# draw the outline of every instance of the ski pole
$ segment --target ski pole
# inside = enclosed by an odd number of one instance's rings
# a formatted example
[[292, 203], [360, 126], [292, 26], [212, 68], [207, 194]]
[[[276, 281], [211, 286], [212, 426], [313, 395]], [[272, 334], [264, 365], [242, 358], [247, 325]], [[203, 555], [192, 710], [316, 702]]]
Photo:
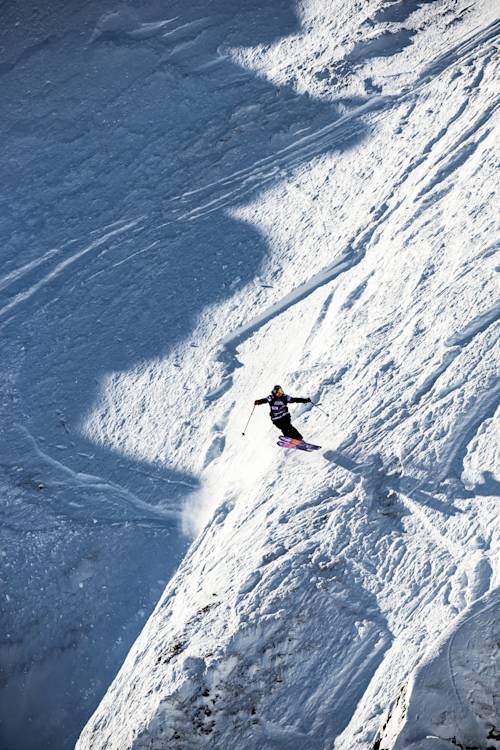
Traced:
[[246, 430], [254, 412], [255, 408], [256, 405], [254, 404], [253, 408], [246, 424], [243, 432], [242, 433], [243, 436], [245, 436]]
[[328, 416], [330, 417], [330, 415], [327, 411], [323, 409], [316, 403], [311, 400], [312, 405], [319, 409]]

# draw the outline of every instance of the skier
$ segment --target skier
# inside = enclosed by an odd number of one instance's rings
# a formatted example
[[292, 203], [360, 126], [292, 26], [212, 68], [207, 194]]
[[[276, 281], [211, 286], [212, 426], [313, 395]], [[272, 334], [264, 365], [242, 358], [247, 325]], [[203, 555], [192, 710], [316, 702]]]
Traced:
[[268, 403], [270, 407], [270, 416], [273, 423], [282, 433], [286, 437], [294, 438], [299, 440], [303, 440], [302, 436], [298, 431], [291, 423], [291, 416], [289, 412], [287, 404], [292, 403], [311, 403], [311, 398], [293, 397], [286, 395], [280, 385], [276, 385], [268, 397], [254, 400], [254, 405], [262, 405]]

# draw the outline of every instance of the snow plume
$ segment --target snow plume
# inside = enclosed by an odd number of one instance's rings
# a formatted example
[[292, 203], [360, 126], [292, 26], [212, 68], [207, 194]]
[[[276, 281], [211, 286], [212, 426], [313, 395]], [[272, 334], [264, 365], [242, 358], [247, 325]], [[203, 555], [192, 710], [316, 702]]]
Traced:
[[216, 508], [218, 513], [222, 508], [227, 513], [234, 503], [234, 499], [229, 492], [222, 500], [219, 496], [220, 488], [207, 480], [203, 482], [203, 487], [189, 495], [186, 499], [182, 515], [182, 526], [184, 534], [193, 539], [209, 522]]

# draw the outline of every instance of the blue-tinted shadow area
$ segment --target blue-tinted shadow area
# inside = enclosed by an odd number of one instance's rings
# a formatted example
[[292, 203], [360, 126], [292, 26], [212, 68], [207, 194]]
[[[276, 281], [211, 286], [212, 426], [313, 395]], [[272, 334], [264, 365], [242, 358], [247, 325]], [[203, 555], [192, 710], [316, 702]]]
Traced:
[[4, 594], [1, 617], [0, 746], [6, 750], [68, 750], [106, 689], [187, 548], [175, 516], [197, 478], [120, 457], [81, 438], [76, 425], [94, 402], [103, 377], [164, 354], [190, 334], [197, 317], [207, 306], [224, 300], [255, 277], [269, 248], [253, 227], [230, 218], [223, 210], [243, 203], [316, 155], [350, 147], [366, 134], [359, 121], [339, 131], [332, 128], [338, 116], [334, 106], [297, 95], [291, 86], [279, 88], [232, 62], [230, 47], [266, 45], [299, 30], [294, 1], [200, 0], [191, 2], [134, 2], [109, 9], [98, 2], [3, 3], [0, 69], [3, 166], [0, 224], [1, 437], [0, 500]]

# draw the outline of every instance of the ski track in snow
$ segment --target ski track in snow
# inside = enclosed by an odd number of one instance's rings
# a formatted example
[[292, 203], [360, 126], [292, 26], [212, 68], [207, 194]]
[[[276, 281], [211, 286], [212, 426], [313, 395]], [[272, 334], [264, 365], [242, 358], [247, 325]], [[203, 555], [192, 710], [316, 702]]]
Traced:
[[[104, 233], [89, 245], [82, 249], [78, 250], [67, 258], [55, 264], [53, 268], [35, 282], [21, 291], [16, 293], [12, 300], [0, 308], [0, 318], [7, 318], [9, 323], [13, 316], [6, 317], [12, 310], [33, 296], [42, 288], [55, 281], [80, 259], [105, 245], [112, 238], [125, 233], [137, 226], [141, 222], [140, 218], [125, 223], [119, 222], [120, 226]], [[28, 264], [23, 268], [11, 273], [3, 282], [3, 287], [28, 275], [36, 267], [60, 251], [53, 250], [43, 256], [40, 260]], [[0, 319], [0, 326], [3, 324]]]
[[[175, 221], [195, 220], [203, 217], [208, 213], [230, 206], [256, 189], [262, 187], [276, 178], [276, 174], [283, 177], [306, 158], [311, 159], [317, 154], [321, 153], [336, 143], [345, 141], [347, 132], [351, 138], [357, 131], [352, 129], [352, 122], [365, 115], [375, 113], [374, 121], [393, 107], [399, 106], [406, 101], [410, 102], [440, 75], [453, 66], [459, 64], [466, 64], [469, 60], [484, 57], [486, 64], [496, 48], [488, 46], [481, 54], [480, 47], [496, 40], [500, 32], [500, 22], [493, 22], [489, 28], [472, 35], [469, 39], [439, 58], [422, 74], [411, 91], [406, 91], [398, 95], [374, 97], [330, 125], [303, 137], [281, 151], [277, 155], [263, 160], [220, 180], [171, 198], [171, 202], [196, 198], [196, 207], [176, 217]], [[480, 118], [475, 125], [465, 131], [462, 137], [467, 139], [483, 124], [488, 121], [498, 107], [498, 102]], [[211, 197], [208, 201], [203, 202], [204, 193], [212, 193], [215, 187], [225, 189], [233, 186], [237, 186], [221, 196]], [[435, 185], [450, 173], [451, 167], [444, 167], [435, 177]], [[433, 189], [434, 184], [429, 184], [421, 194], [423, 195]], [[424, 152], [429, 151], [435, 143], [430, 143]], [[453, 168], [459, 167], [458, 162]], [[465, 101], [464, 111], [467, 105]]]
[[[223, 384], [205, 397], [209, 400], [216, 400], [231, 387], [233, 373], [238, 364], [236, 352], [238, 346], [260, 328], [303, 300], [322, 286], [331, 283], [342, 274], [351, 271], [363, 258], [369, 243], [379, 226], [383, 225], [400, 204], [396, 198], [395, 204], [389, 207], [389, 202], [396, 196], [413, 171], [428, 159], [439, 140], [465, 112], [468, 104], [467, 99], [458, 112], [450, 118], [447, 127], [442, 129], [439, 135], [424, 147], [422, 156], [416, 160], [392, 189], [372, 222], [353, 239], [349, 248], [341, 253], [335, 263], [316, 274], [259, 315], [252, 319], [221, 341], [218, 359], [226, 364]], [[342, 130], [346, 122], [374, 111], [373, 124], [391, 107], [408, 100], [413, 103], [417, 94], [433, 80], [429, 75], [439, 75], [457, 63], [466, 63], [470, 57], [479, 55], [475, 45], [488, 44], [500, 34], [500, 22], [494, 22], [489, 29], [478, 33], [430, 66], [413, 90], [400, 96], [377, 98], [359, 108], [325, 130], [330, 137], [331, 131]], [[433, 164], [435, 175], [417, 195], [416, 200], [420, 199], [448, 178], [473, 152], [482, 139], [489, 133], [489, 128], [461, 153], [461, 146], [490, 121], [499, 106], [498, 101], [482, 114], [473, 125], [466, 128], [446, 153], [441, 153]], [[479, 333], [498, 320], [500, 313], [498, 304], [489, 312], [482, 315], [470, 324], [465, 331], [450, 338], [448, 344], [465, 346]], [[451, 352], [446, 362], [415, 395], [415, 404], [430, 391], [438, 378], [454, 358], [455, 354]], [[321, 131], [302, 140], [308, 141], [320, 139], [325, 134]], [[487, 51], [482, 53], [489, 63], [492, 51], [489, 46]], [[178, 220], [195, 217], [195, 212], [182, 215]], [[213, 187], [216, 183], [192, 192], [195, 194]], [[437, 167], [447, 156], [449, 160], [447, 166]], [[272, 167], [279, 171], [283, 168], [273, 162]], [[298, 148], [295, 143], [285, 151]], [[218, 210], [223, 206], [217, 205], [209, 210]], [[249, 173], [255, 178], [254, 167]], [[318, 144], [317, 151], [323, 150]], [[240, 178], [241, 172], [234, 176]], [[311, 158], [315, 154], [308, 152]], [[287, 165], [293, 168], [293, 162]]]
[[[407, 101], [413, 105], [415, 98], [439, 76], [454, 65], [467, 64], [470, 59], [489, 61], [495, 49], [490, 44], [496, 40], [500, 31], [500, 22], [494, 22], [488, 29], [479, 31], [447, 53], [439, 57], [419, 78], [413, 88], [398, 95], [374, 97], [331, 124], [298, 139], [272, 157], [268, 157], [219, 180], [167, 199], [165, 211], [174, 213], [173, 218], [154, 227], [155, 231], [181, 222], [202, 219], [210, 213], [225, 209], [291, 173], [297, 166], [336, 145], [348, 142], [362, 131], [356, 127], [356, 119], [371, 116], [374, 128], [378, 118]], [[234, 357], [233, 351], [244, 338], [322, 286], [336, 279], [338, 275], [349, 271], [363, 258], [366, 247], [374, 232], [391, 214], [386, 205], [385, 211], [352, 242], [354, 246], [344, 251], [333, 265], [316, 274], [270, 308], [223, 340], [220, 345]], [[147, 227], [147, 217], [143, 216], [133, 220], [120, 220], [94, 233], [104, 231], [98, 239], [59, 263], [42, 277], [15, 295], [12, 300], [0, 308], [0, 318], [7, 316], [9, 312], [56, 278], [80, 259], [104, 245], [113, 237], [124, 234], [135, 228], [151, 231], [152, 227]], [[482, 126], [489, 122], [500, 104], [496, 102], [482, 114], [473, 125], [466, 128], [448, 154], [442, 153], [436, 162], [435, 167], [448, 156], [450, 160], [448, 164], [437, 169], [435, 175], [417, 195], [417, 199], [423, 198], [444, 180], [468, 158], [481, 140], [476, 140], [457, 155], [462, 143], [473, 137]], [[386, 204], [393, 198], [414, 169], [425, 161], [440, 138], [468, 107], [465, 100], [461, 109], [450, 119], [447, 127], [423, 149], [423, 154], [411, 167], [387, 197]], [[22, 278], [61, 251], [54, 248], [38, 259], [7, 275], [0, 283], [0, 291], [11, 283]], [[168, 208], [169, 204], [183, 203], [187, 200], [194, 202], [196, 207], [187, 210], [182, 207]], [[213, 399], [227, 390], [228, 385], [208, 398]], [[151, 244], [136, 253], [145, 252], [155, 244]], [[481, 52], [481, 45], [487, 45], [485, 50]], [[127, 262], [127, 257], [116, 264]]]
[[[105, 480], [100, 477], [76, 472], [61, 462], [51, 457], [40, 449], [35, 439], [24, 425], [14, 425], [28, 437], [32, 444], [36, 454], [48, 465], [63, 473], [69, 480], [70, 484], [88, 489], [95, 489], [117, 495], [127, 504], [147, 514], [143, 518], [133, 519], [140, 521], [151, 519], [177, 519], [180, 513], [179, 509], [174, 509], [162, 507], [157, 507], [147, 504], [134, 494], [125, 488]], [[112, 523], [113, 519], [108, 518], [106, 523]], [[72, 516], [68, 506], [67, 515]]]

